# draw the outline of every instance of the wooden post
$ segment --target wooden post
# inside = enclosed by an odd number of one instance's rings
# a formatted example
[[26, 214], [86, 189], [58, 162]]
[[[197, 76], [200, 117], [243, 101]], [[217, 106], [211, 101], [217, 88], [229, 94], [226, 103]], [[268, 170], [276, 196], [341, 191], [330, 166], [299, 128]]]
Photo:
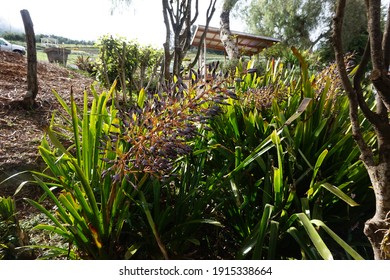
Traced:
[[25, 30], [27, 47], [27, 78], [28, 90], [23, 100], [25, 105], [30, 108], [34, 105], [36, 96], [37, 96], [38, 92], [37, 66], [36, 42], [35, 35], [31, 18], [28, 10], [22, 10], [20, 11], [23, 21]]
[[[207, 49], [206, 40], [204, 40], [203, 45], [204, 43], [204, 48], [203, 52], [204, 50], [203, 56], [204, 54], [204, 61], [203, 65], [204, 69], [203, 68], [204, 74], [204, 82], [207, 83]], [[207, 32], [206, 30], [205, 32]]]

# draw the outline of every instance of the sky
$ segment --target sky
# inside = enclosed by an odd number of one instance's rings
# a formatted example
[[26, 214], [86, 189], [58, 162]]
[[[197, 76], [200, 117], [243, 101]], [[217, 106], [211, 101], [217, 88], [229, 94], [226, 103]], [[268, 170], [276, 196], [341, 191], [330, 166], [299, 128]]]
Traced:
[[[142, 44], [161, 47], [165, 40], [165, 26], [163, 21], [161, 0], [132, 0], [132, 4], [126, 8], [119, 8], [111, 15], [112, 0], [65, 0], [61, 1], [55, 0], [3, 0], [0, 7], [0, 18], [7, 22], [11, 31], [24, 30], [23, 23], [20, 12], [23, 8], [28, 10], [34, 26], [34, 30], [36, 34], [53, 34], [77, 40], [97, 40], [101, 35], [109, 34], [123, 36], [129, 39], [135, 39]], [[205, 24], [205, 16], [208, 6], [209, 0], [200, 0], [200, 13], [196, 24]], [[222, 0], [217, 0], [217, 11], [215, 12], [211, 26], [219, 26], [219, 12]], [[231, 17], [231, 29], [237, 31], [243, 31], [243, 24], [238, 20]]]
[[[122, 7], [115, 10], [114, 14], [111, 13], [112, 7], [112, 0], [65, 0], [61, 1], [55, 0], [2, 0], [0, 7], [0, 24], [5, 22], [10, 31], [24, 31], [23, 22], [19, 11], [26, 8], [29, 12], [34, 25], [35, 34], [52, 34], [78, 40], [96, 40], [103, 35], [109, 34], [123, 36], [130, 40], [135, 39], [142, 44], [147, 45], [152, 45], [160, 48], [165, 41], [165, 26], [163, 20], [161, 0], [132, 0], [132, 4], [128, 7]], [[206, 12], [210, 0], [199, 0], [200, 6], [200, 12], [196, 24], [205, 24]], [[231, 16], [231, 30], [238, 31], [245, 31], [245, 24], [239, 20], [239, 16]], [[217, 10], [210, 25], [215, 27], [219, 27], [219, 14], [223, 0], [217, 0]], [[388, 4], [389, 0], [384, 0], [382, 4]]]

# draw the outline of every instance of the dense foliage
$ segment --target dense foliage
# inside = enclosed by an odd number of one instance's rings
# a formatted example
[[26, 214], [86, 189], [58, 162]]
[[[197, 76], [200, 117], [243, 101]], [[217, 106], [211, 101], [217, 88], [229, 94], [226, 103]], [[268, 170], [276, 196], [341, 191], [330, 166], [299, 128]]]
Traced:
[[126, 100], [127, 94], [132, 101], [132, 92], [139, 91], [143, 88], [156, 87], [157, 82], [157, 78], [156, 74], [157, 68], [161, 62], [162, 55], [162, 51], [149, 46], [143, 46], [135, 41], [129, 41], [122, 37], [115, 38], [112, 36], [103, 36], [97, 43], [99, 50], [99, 57], [95, 64], [96, 78], [105, 86], [109, 88], [115, 80], [119, 81], [117, 88], [122, 91], [123, 99]]
[[[146, 92], [142, 88], [132, 104], [117, 106], [114, 84], [109, 91], [99, 94], [92, 88], [90, 95], [86, 90], [83, 107], [79, 108], [73, 100], [69, 103], [56, 94], [66, 113], [55, 115], [39, 150], [48, 168], [43, 172], [33, 172], [36, 183], [40, 185], [55, 208], [55, 213], [39, 201], [26, 200], [48, 216], [50, 223], [35, 226], [62, 236], [66, 243], [61, 246], [50, 247], [49, 258], [94, 259], [163, 258], [184, 259], [354, 259], [371, 258], [370, 247], [362, 231], [363, 223], [372, 213], [373, 197], [366, 171], [359, 158], [359, 152], [353, 143], [348, 115], [348, 101], [341, 91], [339, 78], [334, 64], [319, 72], [311, 72], [306, 62], [294, 48], [293, 54], [300, 66], [287, 66], [279, 60], [271, 59], [262, 73], [250, 72], [239, 64], [232, 79], [221, 77], [214, 70], [211, 82], [195, 81], [191, 88], [177, 77], [167, 90]], [[374, 146], [376, 140], [373, 133], [367, 131], [366, 140]], [[365, 88], [368, 103], [374, 104], [371, 88]], [[362, 126], [368, 125], [365, 120], [361, 118]], [[251, 61], [247, 68], [254, 69]]]
[[[286, 45], [298, 47], [302, 49], [314, 49], [318, 49], [321, 61], [330, 62], [334, 60], [334, 53], [332, 45], [331, 36], [332, 30], [331, 26], [333, 14], [335, 7], [335, 1], [286, 1], [277, 0], [273, 1], [257, 0], [247, 0], [245, 5], [238, 7], [240, 14], [245, 13], [245, 21], [249, 31], [255, 34], [270, 36], [281, 39]], [[342, 35], [344, 44], [344, 52], [354, 52], [361, 56], [363, 53], [368, 36], [366, 28], [367, 24], [366, 8], [365, 1], [361, 0], [349, 0], [346, 6], [346, 14], [343, 25], [344, 31]], [[385, 15], [385, 6], [382, 11]]]
[[246, 18], [246, 22], [251, 32], [258, 34], [280, 38], [289, 45], [295, 45], [301, 48], [309, 48], [313, 43], [311, 36], [315, 31], [320, 30], [317, 36], [321, 36], [323, 32], [327, 30], [327, 19], [329, 12], [329, 8], [331, 1], [322, 1], [318, 0], [314, 1], [280, 0], [269, 1], [263, 0], [251, 0], [245, 8]]

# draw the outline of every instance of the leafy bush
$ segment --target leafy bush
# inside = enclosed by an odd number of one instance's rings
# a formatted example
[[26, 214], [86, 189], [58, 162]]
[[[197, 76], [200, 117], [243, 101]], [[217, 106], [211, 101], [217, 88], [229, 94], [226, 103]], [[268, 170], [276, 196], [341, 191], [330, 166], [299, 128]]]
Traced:
[[[365, 205], [371, 205], [364, 202], [369, 191], [369, 185], [366, 172], [359, 158], [359, 153], [353, 142], [348, 117], [348, 103], [337, 85], [338, 79], [333, 66], [317, 76], [309, 76], [308, 67], [298, 52], [294, 51], [301, 64], [301, 73], [298, 77], [294, 68], [285, 70], [283, 65], [276, 60], [271, 61], [264, 75], [246, 74], [229, 85], [235, 87], [240, 99], [236, 101], [230, 100], [231, 105], [225, 109], [225, 113], [213, 120], [211, 126], [213, 130], [209, 136], [209, 142], [214, 143], [210, 151], [214, 160], [206, 163], [204, 169], [211, 172], [207, 175], [212, 176], [220, 170], [228, 171], [219, 185], [220, 191], [218, 195], [219, 209], [224, 220], [220, 222], [229, 229], [229, 233], [233, 235], [225, 239], [236, 240], [236, 248], [242, 247], [235, 257], [266, 258], [350, 258], [343, 253], [344, 249], [354, 258], [361, 258], [353, 249], [340, 239], [331, 229], [333, 224], [339, 233], [349, 241], [351, 237], [351, 227], [358, 222], [355, 216], [351, 213], [358, 204], [347, 195], [360, 197]], [[370, 133], [365, 136], [374, 144], [376, 138]], [[295, 239], [297, 245], [291, 246], [291, 238]], [[340, 245], [339, 250], [334, 245], [334, 241]], [[329, 243], [331, 252], [324, 242]], [[323, 228], [318, 236], [318, 228]], [[359, 248], [364, 252], [366, 248]]]
[[[113, 190], [110, 178], [102, 179], [101, 174], [103, 170], [107, 168], [99, 153], [101, 137], [113, 129], [112, 123], [115, 118], [115, 110], [111, 111], [106, 106], [107, 100], [112, 94], [112, 90], [99, 96], [95, 92], [90, 111], [88, 109], [88, 95], [84, 95], [84, 108], [81, 116], [77, 115], [79, 111], [72, 96], [70, 107], [57, 93], [54, 93], [70, 117], [64, 117], [64, 123], [69, 125], [64, 127], [53, 122], [47, 132], [52, 145], [44, 138], [39, 148], [40, 153], [48, 168], [48, 173], [34, 173], [37, 182], [57, 207], [56, 215], [54, 215], [37, 202], [30, 199], [26, 200], [47, 215], [52, 221], [54, 225], [38, 225], [36, 228], [52, 231], [64, 237], [69, 243], [69, 250], [61, 248], [52, 248], [57, 255], [66, 255], [70, 258], [85, 258], [102, 259], [115, 257], [120, 250], [118, 242], [126, 213], [129, 206], [124, 194], [127, 186], [115, 185]], [[72, 145], [67, 150], [58, 138], [68, 137], [65, 129], [71, 129], [72, 133], [70, 137]], [[73, 245], [79, 250], [73, 251]], [[59, 192], [58, 198], [56, 188]]]
[[[68, 248], [51, 248], [53, 253], [71, 258], [96, 259], [148, 258], [247, 259], [360, 259], [371, 256], [364, 250], [370, 245], [352, 230], [370, 210], [370, 190], [366, 172], [359, 158], [359, 153], [353, 143], [348, 116], [348, 104], [339, 87], [337, 73], [332, 65], [320, 73], [311, 76], [306, 63], [297, 50], [292, 51], [302, 68], [286, 67], [279, 60], [270, 60], [263, 75], [249, 72], [240, 76], [237, 70], [235, 80], [216, 78], [209, 83], [199, 82], [189, 89], [178, 77], [165, 92], [148, 93], [142, 88], [131, 106], [116, 107], [115, 82], [108, 93], [97, 94], [92, 88], [92, 98], [85, 93], [83, 107], [79, 109], [72, 97], [69, 105], [55, 92], [65, 112], [54, 118], [38, 150], [49, 168], [43, 172], [34, 172], [35, 179], [58, 210], [53, 214], [36, 201], [26, 199], [49, 217], [53, 224], [39, 225], [35, 228], [56, 232], [68, 241]], [[371, 144], [375, 143], [374, 134], [368, 132], [365, 136]], [[367, 98], [373, 103], [371, 92], [367, 88]]]
[[113, 84], [115, 80], [119, 81], [117, 88], [122, 91], [124, 101], [126, 101], [126, 95], [130, 95], [130, 104], [132, 100], [132, 92], [134, 91], [138, 92], [143, 88], [147, 88], [151, 86], [151, 84], [155, 86], [156, 75], [157, 67], [162, 56], [162, 51], [149, 46], [142, 46], [134, 41], [129, 41], [121, 37], [115, 38], [111, 36], [103, 36], [98, 42], [97, 44], [99, 48], [99, 58], [96, 63], [96, 78], [107, 87], [109, 87]]
[[[130, 258], [138, 251], [138, 255], [168, 258], [169, 255], [184, 256], [186, 249], [183, 243], [197, 243], [193, 235], [197, 224], [220, 224], [203, 217], [203, 211], [207, 204], [207, 200], [202, 200], [200, 204], [188, 204], [188, 199], [196, 197], [199, 193], [191, 188], [186, 181], [179, 180], [172, 173], [179, 158], [185, 157], [191, 153], [190, 139], [194, 138], [205, 121], [219, 112], [215, 102], [225, 98], [223, 93], [210, 88], [199, 93], [185, 89], [179, 80], [170, 93], [148, 96], [141, 90], [136, 106], [124, 111], [117, 110], [113, 101], [109, 107], [107, 100], [113, 96], [114, 87], [107, 93], [98, 94], [93, 91], [92, 106], [88, 109], [89, 99], [85, 92], [83, 110], [79, 109], [72, 98], [69, 106], [58, 94], [54, 93], [68, 115], [61, 115], [53, 119], [49, 130], [38, 149], [49, 170], [41, 173], [34, 172], [34, 178], [57, 208], [55, 215], [36, 201], [30, 199], [26, 200], [47, 215], [54, 224], [37, 225], [36, 228], [54, 232], [65, 238], [69, 244], [68, 249], [53, 247], [53, 254], [65, 256], [69, 258], [102, 259]], [[180, 204], [187, 212], [178, 212]], [[153, 201], [153, 206], [150, 210], [149, 199]], [[175, 209], [171, 208], [173, 204], [177, 205]], [[150, 241], [154, 237], [155, 243]]]
[[21, 228], [17, 216], [15, 202], [12, 197], [0, 197], [0, 259], [17, 259], [30, 258], [32, 255], [32, 251], [24, 250], [20, 247], [28, 244], [28, 238], [25, 232]]
[[75, 63], [79, 70], [85, 71], [90, 74], [93, 74], [95, 71], [94, 67], [94, 63], [89, 56], [85, 57], [83, 56], [78, 56]]

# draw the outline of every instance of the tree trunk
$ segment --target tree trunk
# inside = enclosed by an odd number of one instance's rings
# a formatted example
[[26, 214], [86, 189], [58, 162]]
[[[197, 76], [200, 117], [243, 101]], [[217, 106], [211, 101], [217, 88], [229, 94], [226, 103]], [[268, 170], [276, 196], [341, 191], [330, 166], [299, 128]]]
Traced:
[[213, 16], [216, 9], [215, 10], [216, 1], [218, 0], [210, 0], [210, 3], [208, 9], [207, 8], [206, 19], [205, 31], [202, 35], [200, 39], [200, 43], [195, 57], [191, 63], [189, 65], [189, 69], [192, 69], [195, 65], [197, 62], [199, 58], [203, 48], [202, 47], [207, 34], [207, 31], [209, 27], [210, 22]]
[[375, 259], [390, 259], [390, 240], [386, 240], [385, 237], [390, 235], [389, 230], [390, 232], [390, 131], [388, 127], [381, 128], [381, 127], [376, 130], [376, 132], [378, 139], [378, 162], [370, 166], [370, 162], [366, 160], [364, 162], [370, 178], [375, 195], [376, 207], [374, 216], [365, 223], [364, 232], [371, 244], [373, 249]]
[[[191, 38], [191, 27], [195, 22], [199, 13], [199, 0], [195, 0], [194, 6], [195, 10], [194, 16], [192, 13], [192, 8], [193, 4], [192, 0], [172, 1], [166, 0], [162, 0], [164, 23], [166, 27], [166, 40], [164, 44], [164, 67], [163, 72], [164, 84], [170, 81], [172, 76], [180, 76], [180, 72], [183, 59], [190, 46]], [[171, 48], [171, 41], [173, 38], [173, 51]], [[173, 59], [172, 71], [170, 71], [172, 60]]]
[[390, 209], [390, 160], [387, 161], [375, 166], [367, 168], [372, 184], [374, 190], [376, 201], [376, 208], [375, 215], [365, 223], [364, 232], [371, 244], [373, 249], [375, 259], [390, 259], [390, 245], [387, 243], [390, 241], [385, 239], [385, 234], [389, 235]]
[[228, 56], [229, 60], [234, 61], [238, 60], [240, 57], [240, 55], [236, 39], [232, 34], [230, 30], [230, 12], [234, 5], [237, 1], [234, 1], [234, 3], [229, 5], [230, 4], [225, 4], [220, 15], [220, 36], [221, 40], [224, 45], [226, 52]]
[[38, 92], [37, 66], [36, 42], [35, 35], [31, 18], [29, 14], [28, 10], [22, 10], [20, 11], [23, 21], [26, 35], [27, 51], [27, 79], [28, 87], [27, 92], [24, 98], [23, 102], [26, 107], [30, 108], [34, 105], [36, 96], [37, 96]]
[[164, 45], [163, 43], [164, 51], [164, 57], [163, 66], [164, 66], [162, 70], [163, 71], [162, 76], [162, 84], [164, 85], [169, 82], [170, 78], [170, 65], [172, 58], [171, 52], [170, 50], [171, 30], [168, 15], [169, 8], [167, 0], [162, 0], [163, 12], [164, 22], [166, 29], [166, 39]]
[[[342, 35], [342, 29], [345, 12], [346, 0], [338, 0], [335, 16], [333, 20], [333, 42], [338, 69], [342, 82], [350, 103], [350, 115], [353, 137], [361, 152], [361, 159], [367, 169], [375, 195], [376, 210], [374, 216], [366, 222], [364, 232], [371, 244], [375, 259], [390, 259], [390, 136], [390, 125], [389, 121], [390, 103], [390, 81], [387, 75], [390, 47], [390, 25], [386, 24], [386, 31], [383, 36], [381, 30], [380, 1], [374, 0], [366, 0], [368, 21], [369, 40], [362, 58], [351, 83], [350, 78], [347, 73], [343, 54]], [[372, 65], [371, 81], [377, 91], [375, 112], [366, 103], [361, 84], [370, 61]], [[374, 129], [377, 139], [377, 147], [372, 147], [365, 141], [359, 116], [359, 110], [370, 123]]]

